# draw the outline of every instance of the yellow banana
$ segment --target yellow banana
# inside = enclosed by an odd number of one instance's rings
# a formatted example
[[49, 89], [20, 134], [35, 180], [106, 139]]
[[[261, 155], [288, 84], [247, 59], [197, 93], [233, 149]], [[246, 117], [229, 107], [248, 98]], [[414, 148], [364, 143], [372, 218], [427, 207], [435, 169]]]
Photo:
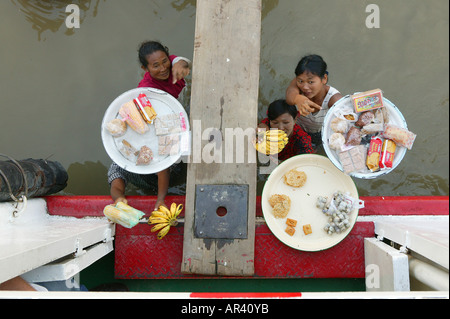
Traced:
[[160, 205], [162, 206], [159, 206], [158, 210], [161, 212], [165, 213], [168, 217], [170, 216], [170, 212], [168, 208], [167, 210], [167, 207]]
[[178, 217], [178, 216], [181, 212], [183, 209], [183, 204], [179, 204], [176, 209], [175, 218]]
[[157, 210], [156, 210], [152, 212], [151, 216], [155, 217], [168, 218], [167, 214]]
[[285, 147], [288, 142], [288, 138], [285, 132], [281, 130], [276, 130], [272, 129], [266, 131], [263, 134], [259, 133], [257, 140], [254, 144], [254, 146], [258, 151], [267, 155], [272, 154], [276, 154], [280, 152]]
[[151, 228], [151, 232], [155, 232], [169, 225], [168, 221], [167, 223], [161, 223], [157, 224]]
[[167, 218], [157, 217], [150, 216], [149, 219], [149, 223], [152, 224], [167, 223], [168, 221], [168, 219]]
[[176, 203], [172, 203], [170, 207], [170, 218], [174, 218], [175, 216], [176, 211], [177, 207]]
[[157, 239], [161, 240], [169, 231], [170, 229], [170, 225], [168, 225], [166, 226], [160, 230], [158, 234], [157, 235]]
[[168, 232], [171, 226], [176, 226], [178, 223], [177, 217], [181, 212], [183, 208], [183, 204], [176, 205], [176, 203], [171, 203], [170, 210], [164, 206], [160, 206], [158, 210], [152, 212], [151, 216], [149, 217], [148, 224], [156, 224], [151, 228], [151, 232], [155, 232], [159, 230], [158, 236], [157, 234], [158, 239], [162, 239]]

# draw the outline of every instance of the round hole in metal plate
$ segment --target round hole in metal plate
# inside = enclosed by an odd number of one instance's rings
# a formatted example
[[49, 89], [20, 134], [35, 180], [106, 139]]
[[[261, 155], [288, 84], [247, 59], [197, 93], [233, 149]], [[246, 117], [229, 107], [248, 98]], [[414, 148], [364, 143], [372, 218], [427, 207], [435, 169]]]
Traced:
[[220, 217], [224, 217], [227, 213], [227, 209], [225, 207], [221, 206], [219, 206], [216, 211], [216, 214]]

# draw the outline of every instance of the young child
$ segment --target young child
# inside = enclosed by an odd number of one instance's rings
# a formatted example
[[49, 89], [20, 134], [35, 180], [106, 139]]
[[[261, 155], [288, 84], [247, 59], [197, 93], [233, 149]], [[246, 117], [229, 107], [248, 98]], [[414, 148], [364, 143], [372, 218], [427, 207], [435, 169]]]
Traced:
[[306, 153], [313, 153], [314, 151], [312, 147], [310, 136], [295, 122], [296, 120], [298, 111], [295, 105], [290, 105], [284, 100], [280, 99], [273, 102], [269, 105], [267, 113], [268, 117], [262, 120], [258, 127], [264, 129], [275, 129], [283, 130], [287, 134], [289, 141], [285, 147], [278, 155], [278, 160], [283, 161], [293, 156]]
[[[168, 93], [177, 98], [186, 84], [184, 78], [190, 73], [191, 63], [188, 59], [169, 54], [168, 49], [160, 43], [155, 41], [149, 41], [141, 43], [138, 54], [142, 69], [147, 71], [137, 87], [148, 87], [160, 89]], [[125, 194], [126, 185], [130, 183], [142, 189], [157, 190], [157, 199], [154, 209], [158, 209], [160, 205], [167, 206], [165, 203], [165, 198], [168, 192], [170, 178], [172, 171], [180, 171], [181, 169], [176, 164], [155, 174], [136, 174], [125, 170], [113, 162], [108, 171], [108, 181], [110, 185], [110, 193], [114, 203], [121, 202], [128, 203]]]
[[325, 115], [335, 102], [342, 98], [340, 92], [331, 86], [327, 85], [328, 81], [327, 63], [318, 55], [309, 55], [302, 58], [299, 62], [295, 70], [296, 77], [291, 82], [286, 91], [286, 100], [288, 104], [297, 106], [300, 115], [297, 119], [297, 123], [311, 136], [312, 142], [317, 146], [322, 144], [321, 137], [321, 129]]

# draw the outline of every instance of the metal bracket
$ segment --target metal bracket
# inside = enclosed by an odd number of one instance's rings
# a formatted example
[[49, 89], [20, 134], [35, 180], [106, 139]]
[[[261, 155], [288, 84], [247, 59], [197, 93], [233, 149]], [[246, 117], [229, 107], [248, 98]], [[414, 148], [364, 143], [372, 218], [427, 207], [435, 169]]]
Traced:
[[228, 239], [245, 239], [248, 235], [248, 201], [249, 185], [196, 185], [196, 190], [194, 214], [194, 233], [197, 238]]

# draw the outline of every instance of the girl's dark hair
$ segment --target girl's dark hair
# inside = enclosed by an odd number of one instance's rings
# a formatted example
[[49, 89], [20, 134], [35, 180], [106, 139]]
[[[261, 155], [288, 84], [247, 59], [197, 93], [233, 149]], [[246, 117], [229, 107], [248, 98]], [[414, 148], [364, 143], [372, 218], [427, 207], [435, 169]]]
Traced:
[[288, 113], [295, 119], [297, 115], [297, 109], [295, 105], [290, 105], [283, 99], [278, 99], [280, 100], [276, 100], [269, 105], [267, 114], [270, 121], [274, 120], [284, 113]]
[[300, 76], [299, 75], [304, 73], [305, 72], [309, 72], [320, 77], [321, 78], [323, 78], [325, 74], [328, 74], [327, 69], [327, 65], [326, 63], [321, 56], [313, 54], [314, 55], [308, 55], [303, 57], [299, 62], [295, 70], [295, 72], [296, 76]]
[[147, 56], [157, 51], [163, 51], [169, 58], [169, 51], [167, 47], [163, 46], [160, 42], [154, 41], [148, 41], [141, 43], [139, 50], [138, 49], [139, 55], [139, 60], [142, 66], [147, 67], [148, 65]]

